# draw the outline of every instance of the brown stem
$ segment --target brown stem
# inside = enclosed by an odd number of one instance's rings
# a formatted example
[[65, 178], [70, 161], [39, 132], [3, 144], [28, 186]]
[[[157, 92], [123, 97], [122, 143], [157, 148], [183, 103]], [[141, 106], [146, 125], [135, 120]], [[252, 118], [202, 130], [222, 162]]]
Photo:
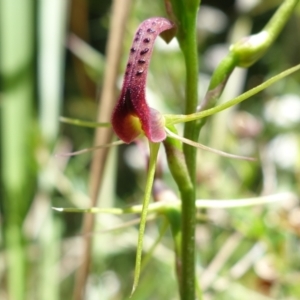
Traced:
[[[110, 29], [106, 53], [106, 66], [102, 92], [100, 98], [100, 103], [98, 113], [98, 121], [110, 121], [107, 117], [111, 115], [116, 99], [116, 81], [121, 58], [122, 44], [125, 31], [125, 25], [131, 8], [132, 0], [122, 1], [114, 0], [112, 6], [112, 15], [110, 25]], [[89, 190], [91, 201], [88, 206], [95, 206], [97, 199], [99, 189], [102, 181], [105, 162], [109, 148], [100, 151], [96, 151], [93, 156], [91, 165], [90, 176]], [[91, 256], [92, 239], [88, 236], [84, 241], [84, 254], [83, 261], [76, 275], [73, 299], [78, 300], [83, 299], [85, 285], [87, 280]], [[111, 128], [106, 129], [98, 128], [95, 133], [94, 145], [101, 145], [111, 142], [112, 130]], [[82, 234], [85, 236], [92, 231], [94, 224], [94, 214], [85, 214], [84, 216]]]

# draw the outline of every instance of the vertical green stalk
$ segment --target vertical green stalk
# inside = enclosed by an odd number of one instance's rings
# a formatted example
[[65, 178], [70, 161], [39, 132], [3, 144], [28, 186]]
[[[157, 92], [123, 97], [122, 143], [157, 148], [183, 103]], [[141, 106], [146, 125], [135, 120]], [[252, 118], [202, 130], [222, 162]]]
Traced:
[[[37, 12], [38, 14], [38, 47], [39, 51], [38, 60], [38, 84], [39, 106], [39, 120], [40, 130], [43, 138], [51, 148], [54, 143], [58, 134], [59, 126], [58, 118], [59, 118], [63, 96], [63, 85], [65, 42], [66, 28], [68, 13], [68, 8], [67, 1], [55, 0], [44, 0], [39, 3]], [[40, 280], [38, 287], [37, 298], [42, 300], [59, 299], [59, 280], [57, 262], [59, 259], [61, 246], [60, 241], [62, 229], [60, 220], [55, 218], [51, 210], [44, 220], [42, 229], [37, 241], [40, 247], [41, 258], [39, 259], [38, 269]], [[53, 192], [53, 186], [48, 184], [49, 172], [49, 162], [45, 162], [40, 170], [38, 177], [40, 191], [48, 201], [50, 207], [51, 200], [46, 196]]]
[[53, 218], [52, 211], [50, 211], [44, 220], [42, 229], [42, 233], [39, 239], [40, 247], [42, 255], [41, 259], [39, 261], [39, 275], [40, 277], [38, 286], [35, 288], [38, 290], [37, 294], [37, 298], [41, 300], [50, 300], [59, 299], [59, 285], [60, 283], [58, 262], [61, 254], [60, 255], [61, 240], [60, 242], [62, 228], [60, 220]]
[[[176, 268], [180, 292], [184, 300], [188, 289], [191, 289], [190, 295], [192, 292], [193, 286], [188, 286], [185, 283], [189, 282], [189, 284], [193, 284], [194, 280], [194, 276], [193, 265], [189, 265], [187, 263], [193, 264], [193, 260], [184, 260], [185, 256], [183, 255], [183, 251], [186, 251], [183, 246], [183, 239], [186, 244], [186, 237], [183, 237], [182, 228], [187, 225], [187, 220], [184, 225], [182, 221], [181, 212], [170, 208], [166, 213], [170, 223], [174, 240], [176, 259]], [[194, 185], [192, 184], [184, 155], [181, 142], [172, 138], [168, 137], [164, 142], [169, 167], [173, 177], [177, 184], [180, 191], [181, 199], [186, 202], [182, 203], [183, 205], [190, 202], [194, 203], [195, 192], [194, 191]], [[186, 279], [187, 270], [190, 271], [189, 277], [192, 273], [192, 278]], [[176, 129], [171, 126], [168, 129], [175, 133]], [[192, 253], [194, 249], [190, 249]], [[191, 268], [188, 270], [188, 266]], [[184, 280], [186, 282], [182, 284]]]
[[[181, 282], [181, 299], [191, 300], [195, 298], [195, 235], [196, 213], [195, 203], [196, 197], [195, 185], [196, 179], [196, 148], [187, 145], [183, 145], [183, 150], [186, 162], [193, 188], [185, 191], [182, 196], [182, 257]], [[198, 61], [196, 36], [196, 14], [188, 19], [186, 31], [186, 38], [183, 49], [186, 68], [186, 103], [185, 114], [195, 113], [198, 100], [197, 86], [198, 84]], [[195, 122], [190, 122], [185, 124], [184, 133], [184, 137], [191, 140], [196, 140], [197, 136], [197, 132], [195, 130]]]
[[33, 1], [27, 0], [1, 0], [0, 5], [0, 42], [1, 46], [0, 61], [0, 67], [3, 78], [3, 88], [1, 96], [1, 137], [2, 151], [1, 159], [2, 163], [1, 174], [3, 182], [3, 195], [0, 196], [3, 200], [2, 205], [4, 220], [3, 228], [6, 251], [6, 260], [8, 272], [7, 283], [7, 291], [9, 299], [14, 300], [25, 299], [26, 291], [26, 276], [25, 272], [26, 260], [22, 230], [22, 224], [31, 199], [30, 195], [34, 177], [32, 173], [32, 160], [30, 160], [30, 135], [32, 126], [31, 121], [31, 109], [33, 97], [33, 87], [34, 81], [32, 69], [33, 53]]
[[[198, 101], [198, 56], [197, 52], [196, 29], [196, 13], [193, 17], [187, 18], [186, 27], [186, 38], [183, 44], [182, 49], [184, 55], [186, 70], [186, 101], [185, 114], [190, 114], [195, 112], [197, 107]], [[196, 152], [194, 147], [184, 144], [183, 148], [185, 155], [188, 168], [192, 181], [194, 181], [195, 177]], [[185, 138], [193, 140], [197, 139], [197, 132], [195, 132], [195, 122], [189, 122], [185, 124], [184, 133]]]
[[[184, 158], [188, 174], [183, 172], [182, 176], [176, 172], [171, 171], [181, 193], [182, 201], [182, 210], [181, 233], [182, 237], [181, 246], [181, 265], [179, 271], [181, 299], [188, 300], [195, 300], [195, 234], [196, 212], [195, 204], [196, 194], [196, 190], [195, 186], [196, 180], [196, 149], [188, 145], [183, 145]], [[175, 21], [178, 30], [177, 37], [184, 56], [186, 69], [186, 99], [185, 114], [191, 114], [196, 112], [198, 101], [198, 71], [197, 34], [196, 28], [197, 22], [197, 14], [201, 0], [165, 0], [166, 9], [171, 18]], [[184, 137], [191, 140], [196, 140], [198, 136], [195, 122], [190, 122], [185, 124], [184, 133]], [[174, 165], [178, 164], [175, 159]], [[190, 177], [185, 179], [181, 176]]]
[[[298, 1], [296, 0], [286, 0], [272, 19], [269, 24], [261, 34], [252, 36], [237, 43], [230, 48], [229, 56], [221, 65], [221, 72], [217, 73], [213, 79], [210, 88], [210, 94], [207, 101], [216, 100], [224, 88], [227, 79], [236, 64], [243, 67], [247, 67], [253, 63], [262, 56], [278, 34], [282, 28], [284, 23], [282, 19], [286, 21]], [[188, 145], [184, 145], [183, 149], [188, 170], [193, 187], [193, 190], [182, 190], [182, 257], [181, 280], [181, 299], [194, 299], [195, 295], [194, 277], [195, 273], [194, 267], [195, 261], [195, 244], [194, 240], [195, 224], [195, 193], [196, 163], [196, 150]], [[184, 55], [186, 67], [186, 114], [191, 114], [196, 111], [197, 103], [197, 87], [198, 69], [196, 35], [196, 15], [197, 11], [195, 6], [196, 1], [191, 0], [186, 2], [185, 6], [181, 0], [170, 0], [173, 6], [171, 11], [168, 5], [169, 12], [174, 13], [179, 28], [178, 37], [182, 51]], [[196, 140], [200, 129], [203, 123], [201, 120], [198, 125], [194, 122], [186, 123], [184, 131], [184, 137], [192, 140]]]
[[67, 10], [68, 8], [67, 1], [55, 0], [45, 0], [40, 2], [38, 9], [38, 45], [39, 49], [38, 62], [39, 82], [38, 80], [39, 104], [39, 123], [43, 136], [48, 143], [53, 143], [58, 134], [59, 126], [58, 120], [62, 104], [64, 80], [63, 76], [64, 72], [64, 60], [66, 33], [68, 13]]
[[[192, 189], [187, 190], [182, 192], [182, 258], [181, 281], [181, 298], [187, 300], [195, 298], [195, 232], [196, 214], [195, 203], [196, 195], [195, 191], [196, 173], [196, 148], [184, 144], [183, 149], [188, 170], [193, 187]], [[186, 70], [186, 103], [185, 114], [195, 113], [198, 101], [198, 94], [197, 90], [198, 80], [198, 60], [196, 34], [196, 30], [197, 10], [187, 16], [185, 26], [185, 39], [182, 48], [185, 60]], [[184, 137], [191, 140], [196, 140], [198, 135], [195, 129], [195, 122], [190, 122], [185, 124], [184, 133]]]

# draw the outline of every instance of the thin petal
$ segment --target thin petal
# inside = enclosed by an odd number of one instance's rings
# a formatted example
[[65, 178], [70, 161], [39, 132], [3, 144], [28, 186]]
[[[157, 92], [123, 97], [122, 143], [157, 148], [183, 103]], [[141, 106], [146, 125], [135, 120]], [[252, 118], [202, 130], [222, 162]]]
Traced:
[[156, 110], [152, 108], [150, 108], [150, 119], [149, 136], [151, 136], [151, 142], [155, 142], [154, 143], [163, 141], [166, 137], [165, 124], [163, 115]]
[[183, 142], [184, 143], [203, 150], [209, 151], [211, 152], [225, 157], [237, 159], [251, 161], [256, 161], [256, 159], [251, 157], [241, 156], [232, 154], [219, 150], [212, 148], [196, 142], [190, 140], [186, 138], [180, 136], [176, 134], [169, 130], [170, 129], [165, 128], [166, 131], [169, 136], [173, 138], [177, 139]]

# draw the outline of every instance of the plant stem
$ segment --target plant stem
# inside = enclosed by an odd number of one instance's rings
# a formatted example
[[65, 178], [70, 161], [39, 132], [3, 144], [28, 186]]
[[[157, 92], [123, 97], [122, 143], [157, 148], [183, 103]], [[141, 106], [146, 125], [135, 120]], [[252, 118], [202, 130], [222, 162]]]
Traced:
[[[181, 281], [181, 299], [190, 300], [195, 299], [195, 234], [196, 212], [195, 203], [196, 195], [195, 191], [196, 171], [196, 148], [188, 145], [184, 145], [183, 148], [186, 162], [192, 185], [191, 189], [182, 190], [182, 252]], [[198, 86], [198, 60], [196, 36], [196, 22], [197, 10], [194, 13], [187, 16], [185, 27], [186, 33], [184, 43], [182, 44], [182, 48], [185, 60], [186, 70], [186, 104], [185, 113], [190, 114], [195, 112], [197, 107], [198, 99], [197, 84]], [[195, 141], [197, 138], [198, 134], [195, 129], [195, 122], [190, 122], [185, 124], [184, 133], [185, 138]]]
[[[197, 52], [196, 31], [196, 22], [189, 21], [186, 31], [186, 39], [182, 50], [184, 55], [186, 68], [186, 101], [185, 114], [191, 114], [195, 112], [197, 107], [198, 99], [198, 93], [197, 89], [198, 81], [198, 56]], [[184, 144], [183, 148], [185, 155], [187, 166], [192, 180], [193, 182], [195, 178], [195, 174], [196, 152], [194, 148]], [[197, 134], [194, 129], [195, 125], [192, 121], [185, 126], [184, 131], [184, 137], [191, 140], [195, 140], [197, 138]]]

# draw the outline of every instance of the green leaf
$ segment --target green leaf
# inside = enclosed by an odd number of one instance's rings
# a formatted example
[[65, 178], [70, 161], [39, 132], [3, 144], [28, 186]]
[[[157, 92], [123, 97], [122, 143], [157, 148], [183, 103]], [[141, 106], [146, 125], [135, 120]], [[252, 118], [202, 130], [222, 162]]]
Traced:
[[156, 166], [156, 162], [160, 143], [153, 143], [149, 142], [150, 150], [150, 154], [149, 167], [147, 175], [146, 187], [145, 188], [143, 204], [141, 216], [141, 220], [139, 229], [138, 240], [136, 259], [133, 288], [131, 294], [132, 296], [138, 285], [140, 275], [143, 245], [143, 239], [144, 235], [147, 216], [149, 202], [150, 200]]

